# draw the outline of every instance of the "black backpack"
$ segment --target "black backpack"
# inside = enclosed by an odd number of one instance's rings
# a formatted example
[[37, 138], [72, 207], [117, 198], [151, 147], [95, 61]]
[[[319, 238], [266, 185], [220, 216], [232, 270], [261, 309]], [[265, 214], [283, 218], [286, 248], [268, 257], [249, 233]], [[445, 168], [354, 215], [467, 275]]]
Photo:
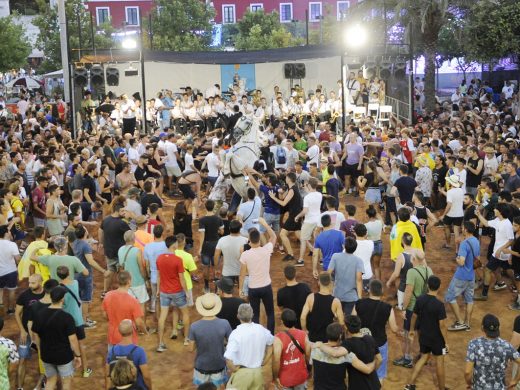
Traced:
[[[113, 368], [118, 360], [125, 359], [129, 360], [129, 361], [133, 362], [133, 353], [137, 348], [137, 346], [134, 346], [128, 354], [124, 355], [119, 355], [114, 352], [115, 344], [111, 349], [109, 355], [109, 362], [108, 360], [109, 368], [109, 373], [110, 375], [113, 369]], [[137, 369], [139, 369], [138, 366]]]

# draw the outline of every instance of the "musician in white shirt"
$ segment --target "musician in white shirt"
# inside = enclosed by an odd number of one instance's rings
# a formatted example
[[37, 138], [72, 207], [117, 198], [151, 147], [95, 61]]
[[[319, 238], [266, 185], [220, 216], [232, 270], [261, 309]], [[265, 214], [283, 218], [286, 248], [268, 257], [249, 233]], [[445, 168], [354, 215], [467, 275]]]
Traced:
[[218, 84], [214, 84], [214, 85], [206, 89], [205, 94], [206, 99], [210, 98], [211, 97], [213, 98], [218, 95], [221, 95], [220, 85]]
[[254, 109], [253, 105], [248, 102], [248, 97], [245, 95], [243, 95], [241, 99], [241, 103], [239, 105], [239, 111], [244, 115], [249, 115], [253, 114], [254, 110]]
[[360, 88], [360, 84], [358, 80], [356, 79], [355, 74], [354, 72], [350, 72], [349, 76], [346, 82], [346, 93], [351, 104], [356, 104], [357, 101], [359, 96]]

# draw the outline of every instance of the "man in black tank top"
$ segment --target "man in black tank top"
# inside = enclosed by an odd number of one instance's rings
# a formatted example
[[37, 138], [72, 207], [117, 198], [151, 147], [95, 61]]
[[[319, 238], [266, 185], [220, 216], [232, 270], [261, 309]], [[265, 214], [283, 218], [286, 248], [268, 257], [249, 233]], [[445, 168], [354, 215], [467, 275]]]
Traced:
[[279, 199], [277, 194], [270, 192], [269, 195], [274, 201], [287, 210], [288, 216], [280, 232], [280, 237], [282, 244], [287, 252], [287, 255], [282, 259], [285, 261], [294, 260], [294, 254], [291, 243], [289, 239], [289, 234], [292, 232], [298, 232], [301, 228], [301, 221], [295, 221], [295, 217], [302, 211], [302, 198], [298, 188], [296, 175], [293, 171], [286, 175], [286, 182], [288, 189], [283, 199]]
[[319, 293], [310, 294], [307, 298], [300, 317], [302, 330], [308, 330], [309, 336], [309, 340], [313, 342], [320, 341], [327, 342], [326, 330], [328, 325], [334, 322], [335, 318], [342, 326], [344, 323], [344, 317], [340, 299], [332, 297], [332, 279], [330, 274], [326, 272], [322, 272], [319, 276]]

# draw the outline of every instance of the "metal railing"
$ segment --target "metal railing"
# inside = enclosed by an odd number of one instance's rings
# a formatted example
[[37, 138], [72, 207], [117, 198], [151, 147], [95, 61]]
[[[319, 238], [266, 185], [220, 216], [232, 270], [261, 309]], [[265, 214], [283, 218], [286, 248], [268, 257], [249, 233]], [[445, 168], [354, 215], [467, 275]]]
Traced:
[[399, 119], [408, 121], [408, 123], [411, 123], [412, 117], [411, 112], [411, 108], [409, 103], [386, 95], [385, 98], [385, 104], [391, 106], [392, 106], [392, 110], [395, 116]]

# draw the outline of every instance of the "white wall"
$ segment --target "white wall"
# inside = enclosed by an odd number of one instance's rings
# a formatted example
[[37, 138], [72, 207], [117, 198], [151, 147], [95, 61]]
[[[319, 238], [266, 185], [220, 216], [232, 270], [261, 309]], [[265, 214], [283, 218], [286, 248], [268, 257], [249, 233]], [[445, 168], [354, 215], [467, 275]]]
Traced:
[[[194, 89], [204, 90], [215, 83], [221, 84], [221, 74], [220, 65], [192, 64], [183, 64], [156, 62], [145, 62], [145, 71], [147, 99], [156, 96], [157, 92], [164, 88], [180, 93], [180, 87], [190, 86]], [[322, 84], [327, 91], [337, 90], [337, 81], [340, 77], [340, 57], [330, 57], [318, 59], [293, 61], [306, 64], [306, 78], [302, 80], [302, 85], [305, 91], [314, 90], [318, 84]], [[263, 91], [265, 95], [270, 96], [276, 84], [286, 93], [289, 91], [289, 81], [284, 78], [283, 65], [288, 61], [273, 63], [261, 63], [255, 65], [256, 79], [256, 87]], [[124, 93], [133, 93], [141, 90], [140, 63], [135, 61], [132, 66], [139, 71], [139, 76], [125, 77], [124, 70], [129, 68], [129, 63], [121, 63], [113, 65], [105, 65], [105, 67], [112, 66], [120, 69], [120, 82], [118, 87], [107, 87], [106, 91], [111, 91], [118, 95]], [[300, 80], [295, 80], [296, 84]]]

